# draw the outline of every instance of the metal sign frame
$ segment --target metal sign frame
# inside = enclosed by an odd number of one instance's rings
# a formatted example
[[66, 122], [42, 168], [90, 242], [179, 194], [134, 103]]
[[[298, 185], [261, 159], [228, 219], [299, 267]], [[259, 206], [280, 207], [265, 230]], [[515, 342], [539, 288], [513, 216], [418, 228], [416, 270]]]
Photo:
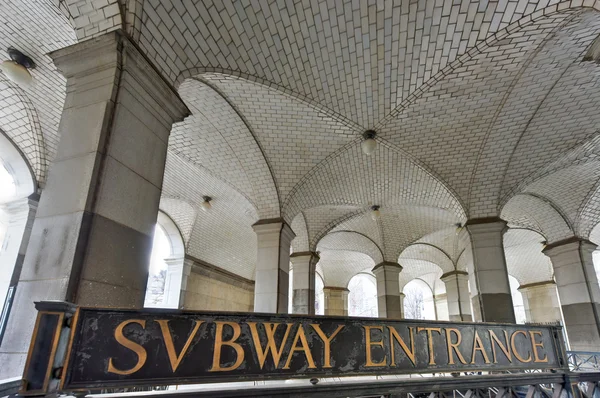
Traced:
[[39, 312], [26, 366], [21, 394], [33, 395], [55, 391], [70, 391], [150, 385], [167, 385], [229, 381], [370, 375], [477, 371], [536, 370], [568, 371], [561, 326], [551, 325], [517, 325], [513, 324], [402, 320], [366, 318], [168, 310], [127, 310], [77, 307], [69, 303], [44, 302], [35, 304]]

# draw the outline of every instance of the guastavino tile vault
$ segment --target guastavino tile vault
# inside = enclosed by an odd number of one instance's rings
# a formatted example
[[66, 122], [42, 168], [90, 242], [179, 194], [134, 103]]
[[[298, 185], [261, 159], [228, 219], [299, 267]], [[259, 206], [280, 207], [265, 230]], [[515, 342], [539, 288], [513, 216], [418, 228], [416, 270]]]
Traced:
[[[547, 385], [599, 385], [595, 376], [572, 376], [568, 363], [574, 355], [600, 356], [600, 210], [600, 0], [416, 0], [211, 1], [195, 0], [3, 0], [0, 9], [0, 394], [9, 378], [48, 394], [78, 378], [82, 389], [121, 386], [136, 378], [127, 376], [114, 385], [100, 382], [110, 367], [139, 365], [147, 388], [153, 378], [170, 385], [217, 380], [198, 372], [170, 380], [153, 364], [182, 364], [182, 372], [194, 372], [184, 357], [207, 345], [199, 367], [232, 366], [243, 353], [240, 371], [245, 380], [435, 372], [426, 359], [435, 350], [462, 367], [437, 369], [441, 373], [539, 370]], [[67, 366], [84, 351], [117, 354], [115, 340], [126, 356], [97, 358], [97, 368]], [[80, 342], [90, 322], [97, 323], [96, 346]], [[375, 390], [345, 390], [341, 384], [326, 394], [367, 395]], [[401, 349], [410, 372], [400, 371], [390, 363]], [[379, 395], [409, 392], [387, 384]], [[385, 368], [366, 371], [369, 361], [385, 364]], [[214, 361], [224, 343], [224, 363]], [[313, 356], [318, 359], [319, 372], [310, 370]], [[78, 317], [96, 312], [98, 321]], [[43, 361], [49, 369], [31, 371]]]

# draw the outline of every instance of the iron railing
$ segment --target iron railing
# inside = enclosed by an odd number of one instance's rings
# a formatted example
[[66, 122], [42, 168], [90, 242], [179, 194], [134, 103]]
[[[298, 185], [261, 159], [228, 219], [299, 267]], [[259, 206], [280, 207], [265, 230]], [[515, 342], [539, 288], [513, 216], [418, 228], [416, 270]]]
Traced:
[[572, 351], [567, 351], [567, 355], [569, 366], [572, 371], [579, 372], [600, 372], [600, 352]]

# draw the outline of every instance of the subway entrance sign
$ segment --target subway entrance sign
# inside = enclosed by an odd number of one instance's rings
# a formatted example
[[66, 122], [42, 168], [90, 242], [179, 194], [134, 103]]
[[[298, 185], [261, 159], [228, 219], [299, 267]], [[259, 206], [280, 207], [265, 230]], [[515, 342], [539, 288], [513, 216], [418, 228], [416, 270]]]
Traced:
[[228, 381], [367, 375], [530, 369], [567, 369], [561, 328], [557, 326], [543, 326], [483, 323], [451, 323], [445, 322], [268, 314], [195, 312], [168, 310], [145, 310], [141, 311], [74, 307], [68, 303], [38, 302], [38, 318], [25, 371], [22, 394], [144, 385], [160, 385]]

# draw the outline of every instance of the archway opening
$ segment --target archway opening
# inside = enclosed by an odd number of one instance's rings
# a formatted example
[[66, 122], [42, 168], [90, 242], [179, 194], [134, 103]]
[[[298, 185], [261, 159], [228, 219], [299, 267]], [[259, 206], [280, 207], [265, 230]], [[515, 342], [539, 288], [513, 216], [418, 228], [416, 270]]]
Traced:
[[353, 276], [348, 285], [349, 292], [348, 295], [348, 315], [350, 316], [373, 317], [378, 317], [377, 295], [377, 291], [375, 278], [372, 275], [361, 273]]
[[324, 299], [325, 301], [324, 290], [324, 283], [322, 277], [316, 272], [315, 283], [315, 315], [324, 315], [325, 304]]
[[405, 319], [421, 319], [436, 320], [436, 313], [433, 293], [429, 285], [422, 280], [417, 278], [407, 283], [403, 290], [404, 296], [403, 302]]
[[524, 304], [522, 295], [518, 289], [520, 285], [517, 279], [510, 275], [509, 276], [509, 281], [514, 310], [516, 323], [520, 324], [524, 324], [526, 321], [526, 316]]
[[150, 260], [144, 307], [149, 308], [181, 308], [183, 304], [183, 291], [185, 287], [184, 258], [185, 253], [183, 241], [178, 229], [175, 224], [165, 213], [159, 212], [155, 230], [151, 255]]

